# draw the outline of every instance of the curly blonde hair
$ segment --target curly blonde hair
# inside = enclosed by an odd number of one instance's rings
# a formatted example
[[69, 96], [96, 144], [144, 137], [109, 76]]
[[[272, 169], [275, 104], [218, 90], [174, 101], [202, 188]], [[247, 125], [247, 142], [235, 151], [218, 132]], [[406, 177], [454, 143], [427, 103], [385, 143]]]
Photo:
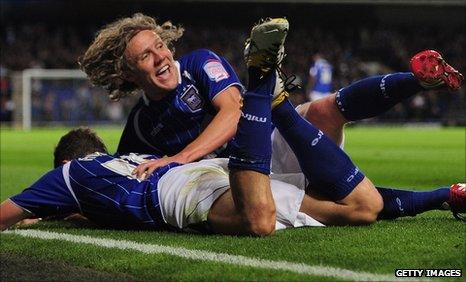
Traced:
[[174, 52], [172, 43], [177, 40], [183, 35], [184, 29], [180, 26], [175, 26], [168, 21], [160, 25], [156, 24], [156, 19], [137, 12], [131, 17], [122, 18], [106, 26], [98, 32], [96, 37], [83, 56], [78, 59], [78, 63], [80, 67], [87, 75], [93, 85], [102, 87], [108, 91], [109, 98], [116, 101], [131, 94], [135, 93], [138, 89], [137, 85], [124, 79], [124, 72], [132, 70], [131, 64], [125, 59], [124, 52], [129, 41], [139, 32], [143, 30], [152, 30], [156, 32], [167, 46]]

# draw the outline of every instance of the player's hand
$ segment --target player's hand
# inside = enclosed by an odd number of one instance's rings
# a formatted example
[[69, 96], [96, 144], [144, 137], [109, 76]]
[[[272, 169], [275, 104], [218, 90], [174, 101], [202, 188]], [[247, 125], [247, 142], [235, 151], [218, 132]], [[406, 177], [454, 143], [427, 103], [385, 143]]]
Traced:
[[141, 180], [147, 179], [155, 170], [159, 168], [167, 165], [174, 162], [183, 164], [187, 162], [184, 160], [180, 158], [175, 155], [175, 156], [170, 157], [166, 157], [159, 159], [154, 160], [150, 160], [139, 165], [138, 165], [132, 173], [137, 178]]
[[35, 224], [41, 221], [43, 219], [41, 218], [35, 218], [31, 219], [24, 219], [15, 224], [18, 227], [23, 226], [27, 226]]

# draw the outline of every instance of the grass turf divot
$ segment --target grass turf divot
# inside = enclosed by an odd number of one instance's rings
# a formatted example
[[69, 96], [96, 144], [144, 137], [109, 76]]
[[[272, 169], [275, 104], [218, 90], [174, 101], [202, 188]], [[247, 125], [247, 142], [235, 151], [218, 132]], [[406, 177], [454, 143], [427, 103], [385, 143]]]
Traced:
[[3, 281], [88, 281], [111, 281], [120, 282], [142, 281], [124, 273], [98, 271], [90, 268], [78, 267], [71, 264], [60, 261], [52, 261], [37, 259], [32, 260], [29, 258], [18, 254], [10, 253], [0, 253], [0, 280]]

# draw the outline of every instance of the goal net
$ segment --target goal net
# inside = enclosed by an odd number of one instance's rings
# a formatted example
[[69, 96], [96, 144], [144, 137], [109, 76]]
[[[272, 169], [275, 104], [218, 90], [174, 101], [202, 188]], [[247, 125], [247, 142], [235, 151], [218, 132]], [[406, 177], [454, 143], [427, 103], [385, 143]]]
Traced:
[[21, 72], [16, 73], [12, 79], [13, 87], [13, 97], [15, 108], [13, 123], [18, 127], [28, 130], [35, 126], [77, 126], [122, 124], [131, 108], [136, 103], [137, 97], [132, 97], [116, 102], [111, 102], [103, 89], [91, 86], [85, 74], [81, 70], [63, 69], [27, 69]]

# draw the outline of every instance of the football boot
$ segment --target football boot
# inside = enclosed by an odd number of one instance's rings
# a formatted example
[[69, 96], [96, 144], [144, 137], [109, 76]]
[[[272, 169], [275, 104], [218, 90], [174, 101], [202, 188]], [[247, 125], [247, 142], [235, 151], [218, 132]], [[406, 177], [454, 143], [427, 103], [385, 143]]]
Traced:
[[464, 78], [463, 75], [447, 63], [437, 51], [431, 50], [425, 50], [414, 55], [410, 61], [410, 67], [415, 77], [419, 80], [421, 85], [427, 89], [436, 89], [444, 86], [453, 91], [458, 90], [461, 86], [462, 82]]
[[456, 183], [458, 184], [453, 184], [450, 188], [450, 198], [448, 202], [449, 207], [453, 214], [455, 218], [460, 219], [458, 220], [466, 221], [466, 216], [462, 215], [459, 214], [462, 213], [466, 213], [466, 184], [464, 183]]

